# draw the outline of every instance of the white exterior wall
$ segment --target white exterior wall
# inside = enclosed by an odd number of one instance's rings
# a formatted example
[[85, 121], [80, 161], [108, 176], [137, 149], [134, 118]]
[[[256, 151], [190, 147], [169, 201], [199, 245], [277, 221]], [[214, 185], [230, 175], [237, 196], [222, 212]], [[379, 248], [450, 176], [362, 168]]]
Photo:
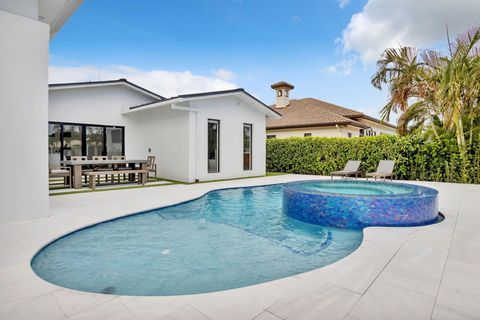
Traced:
[[[190, 107], [198, 109], [196, 117], [196, 158], [194, 170], [196, 173], [196, 178], [201, 181], [233, 178], [265, 175], [265, 159], [266, 155], [265, 144], [265, 113], [247, 104], [239, 98], [233, 97], [222, 97], [224, 98], [204, 99], [190, 102]], [[220, 172], [216, 173], [208, 173], [207, 148], [208, 119], [220, 120]], [[252, 124], [252, 170], [243, 171], [243, 123]]]
[[121, 112], [132, 106], [156, 101], [155, 99], [127, 87], [121, 84], [114, 85], [94, 86], [88, 86], [80, 88], [64, 89], [59, 89], [51, 88], [49, 106], [50, 110], [49, 121], [62, 121], [67, 122], [120, 125], [126, 120]]
[[385, 125], [380, 124], [376, 122], [361, 118], [356, 120], [361, 123], [371, 127], [373, 131], [375, 131], [377, 136], [378, 135], [385, 134], [389, 134], [396, 135], [396, 129], [390, 127]]
[[356, 127], [348, 126], [343, 126], [338, 128], [336, 127], [320, 127], [306, 128], [284, 129], [275, 129], [267, 131], [267, 135], [274, 135], [278, 138], [299, 137], [304, 137], [304, 133], [311, 133], [312, 136], [321, 137], [348, 137], [348, 133], [352, 133], [352, 137], [358, 137], [360, 128]]
[[151, 109], [129, 114], [122, 116], [129, 120], [129, 126], [125, 128], [129, 133], [130, 137], [135, 137], [125, 142], [131, 144], [127, 147], [130, 153], [126, 153], [127, 158], [139, 157], [143, 159], [150, 155], [156, 156], [157, 172], [158, 177], [174, 180], [189, 182], [193, 181], [189, 175], [190, 154], [189, 151], [189, 137], [190, 133], [189, 122], [189, 112], [172, 110], [170, 105]]
[[49, 212], [48, 195], [48, 133], [46, 124], [48, 119], [48, 63], [49, 25], [27, 18], [0, 10], [0, 147], [0, 223], [48, 216]]

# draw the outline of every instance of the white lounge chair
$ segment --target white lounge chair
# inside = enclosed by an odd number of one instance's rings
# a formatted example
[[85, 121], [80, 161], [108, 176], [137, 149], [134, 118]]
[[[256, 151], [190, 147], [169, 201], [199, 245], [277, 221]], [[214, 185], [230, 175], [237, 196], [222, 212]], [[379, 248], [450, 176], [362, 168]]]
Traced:
[[390, 180], [393, 180], [393, 178], [396, 174], [393, 171], [395, 163], [395, 161], [393, 160], [381, 160], [378, 165], [376, 172], [368, 173], [366, 175], [367, 181], [369, 177], [374, 177], [375, 179], [379, 178], [383, 178], [384, 180], [388, 177], [390, 177]]
[[346, 178], [346, 177], [355, 175], [356, 178], [358, 178], [358, 174], [360, 174], [360, 171], [358, 171], [359, 167], [360, 167], [361, 161], [357, 161], [349, 160], [345, 166], [343, 170], [331, 172], [331, 179], [333, 179], [333, 176], [341, 176]]

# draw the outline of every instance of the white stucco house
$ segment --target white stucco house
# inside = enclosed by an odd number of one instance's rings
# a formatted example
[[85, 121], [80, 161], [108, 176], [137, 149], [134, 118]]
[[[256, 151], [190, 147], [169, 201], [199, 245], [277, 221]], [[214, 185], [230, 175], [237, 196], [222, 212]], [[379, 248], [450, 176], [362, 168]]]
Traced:
[[242, 89], [181, 95], [168, 99], [123, 79], [118, 80], [76, 83], [53, 84], [49, 86], [49, 159], [50, 166], [73, 155], [82, 155], [90, 157], [96, 155], [123, 155], [131, 159], [144, 159], [150, 155], [155, 156], [159, 177], [186, 182], [202, 181], [265, 175], [265, 135], [267, 118], [277, 119], [281, 115]]
[[1, 148], [0, 165], [0, 223], [10, 221], [43, 217], [49, 215], [47, 137], [48, 105], [48, 64], [49, 42], [80, 4], [82, 0], [0, 0], [0, 144]]

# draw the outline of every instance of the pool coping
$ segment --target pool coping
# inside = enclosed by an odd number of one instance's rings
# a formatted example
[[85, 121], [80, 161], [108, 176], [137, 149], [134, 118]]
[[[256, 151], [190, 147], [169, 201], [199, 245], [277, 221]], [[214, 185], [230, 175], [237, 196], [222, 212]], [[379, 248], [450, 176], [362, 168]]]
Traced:
[[[430, 228], [435, 225], [416, 227], [370, 227], [363, 230], [364, 238], [359, 247], [349, 255], [330, 265], [290, 277], [241, 288], [209, 293], [179, 296], [107, 296], [100, 294], [82, 292], [53, 285], [39, 278], [30, 267], [30, 260], [39, 250], [53, 241], [76, 231], [100, 223], [194, 200], [213, 190], [277, 184], [291, 181], [329, 179], [329, 177], [319, 177], [300, 175], [283, 175], [243, 180], [207, 183], [199, 185], [174, 185], [147, 192], [156, 195], [172, 189], [184, 190], [183, 201], [174, 201], [169, 205], [154, 206], [127, 213], [111, 213], [105, 216], [87, 214], [82, 217], [82, 208], [78, 209], [75, 219], [62, 205], [72, 202], [79, 203], [90, 198], [96, 201], [115, 198], [108, 194], [115, 193], [117, 197], [131, 192], [131, 190], [112, 191], [107, 193], [70, 195], [51, 200], [52, 208], [52, 217], [41, 219], [45, 230], [49, 230], [49, 220], [55, 221], [58, 216], [70, 223], [72, 217], [74, 227], [63, 227], [53, 237], [45, 235], [38, 240], [33, 239], [27, 247], [28, 258], [13, 264], [28, 268], [23, 279], [15, 280], [15, 272], [10, 278], [7, 287], [21, 293], [12, 295], [6, 294], [0, 295], [0, 315], [5, 314], [10, 315], [34, 308], [26, 307], [35, 305], [40, 297], [53, 303], [53, 307], [59, 309], [65, 318], [82, 315], [91, 319], [108, 308], [110, 314], [118, 313], [126, 315], [130, 318], [151, 318], [137, 306], [148, 306], [152, 319], [177, 314], [201, 315], [206, 319], [221, 319], [227, 317], [245, 319], [268, 316], [286, 318], [294, 310], [286, 311], [282, 306], [295, 302], [294, 296], [310, 290], [325, 290], [338, 292], [332, 296], [347, 296], [344, 317], [348, 315], [360, 319], [364, 310], [363, 305], [368, 304], [369, 292], [388, 289], [403, 291], [408, 296], [425, 294], [382, 276], [392, 262], [397, 263], [395, 258], [405, 243], [442, 248], [432, 241], [406, 240], [418, 230], [423, 229], [419, 234], [433, 234], [437, 237], [450, 236], [451, 243], [457, 223], [450, 227]], [[345, 278], [354, 276], [355, 270], [345, 271], [349, 264], [366, 263], [365, 254], [369, 255], [368, 251], [385, 253], [381, 261], [373, 257], [370, 265], [379, 265], [374, 278], [360, 281], [345, 282]], [[437, 304], [440, 287], [435, 294], [427, 294], [428, 301], [432, 302], [428, 318], [434, 314], [434, 308], [437, 312], [465, 312], [454, 306], [448, 305], [443, 298]], [[440, 187], [445, 190], [467, 190], [475, 195], [480, 194], [480, 186], [418, 182], [409, 183]], [[455, 213], [455, 206], [451, 206], [443, 200], [438, 209], [445, 214], [447, 220], [456, 220], [461, 210]], [[22, 282], [24, 278], [46, 289], [41, 294], [29, 293]], [[1, 225], [0, 237], [6, 228], [14, 230], [20, 226], [31, 224], [35, 225], [38, 220]], [[90, 307], [85, 310], [77, 308], [75, 312], [70, 312], [67, 305], [82, 305], [87, 301], [95, 300]], [[324, 306], [323, 311], [333, 315], [337, 310], [332, 306]], [[134, 197], [142, 198], [145, 189], [136, 189]], [[173, 309], [172, 302], [184, 300], [186, 302]], [[165, 300], [171, 301], [167, 306], [153, 306]], [[233, 295], [239, 301], [249, 302], [243, 305], [230, 300]], [[338, 278], [331, 275], [343, 271], [346, 276]], [[65, 302], [66, 297], [76, 297], [74, 301]], [[7, 270], [8, 264], [3, 263], [0, 270]], [[257, 297], [259, 301], [250, 300], [249, 296]], [[445, 269], [447, 254], [441, 270]], [[212, 301], [219, 299], [225, 302], [220, 303]], [[318, 285], [312, 289], [312, 281]], [[302, 290], [302, 282], [308, 289]], [[262, 297], [258, 297], [258, 292], [263, 292]], [[440, 198], [448, 196], [446, 191]], [[466, 233], [465, 226], [460, 233]], [[476, 309], [468, 304], [469, 309]], [[3, 249], [5, 243], [0, 243]]]

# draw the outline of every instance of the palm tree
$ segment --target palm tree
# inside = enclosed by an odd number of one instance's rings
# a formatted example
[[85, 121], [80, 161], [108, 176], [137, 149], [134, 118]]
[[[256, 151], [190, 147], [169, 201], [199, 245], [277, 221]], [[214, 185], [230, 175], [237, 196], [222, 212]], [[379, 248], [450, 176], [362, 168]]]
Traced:
[[464, 120], [468, 122], [470, 145], [475, 131], [480, 131], [477, 126], [480, 121], [480, 48], [477, 44], [480, 42], [480, 27], [476, 27], [463, 34], [458, 35], [455, 43], [449, 43], [450, 52], [448, 56], [443, 56], [439, 53], [431, 50], [420, 51], [411, 47], [392, 48], [385, 50], [377, 63], [377, 70], [371, 79], [372, 85], [381, 90], [384, 83], [388, 85], [390, 94], [388, 102], [381, 110], [382, 119], [388, 121], [392, 112], [401, 114], [398, 120], [398, 130], [401, 135], [408, 133], [409, 128], [430, 124], [437, 138], [439, 138], [433, 117], [440, 118], [446, 130], [454, 131], [461, 154], [466, 155], [465, 127]]
[[478, 105], [480, 97], [479, 81], [480, 77], [480, 48], [476, 45], [480, 39], [480, 27], [472, 29], [465, 33], [458, 35], [454, 44], [449, 43], [450, 51], [450, 57], [443, 58], [444, 66], [442, 70], [437, 93], [437, 97], [441, 104], [444, 117], [444, 122], [447, 128], [455, 131], [458, 145], [463, 155], [466, 151], [466, 145], [463, 118], [470, 119], [470, 124], [474, 123], [475, 119], [479, 116]]
[[[430, 65], [435, 62], [425, 59], [420, 59], [419, 52], [416, 48], [410, 47], [399, 47], [385, 50], [377, 64], [377, 71], [373, 76], [371, 80], [372, 84], [378, 89], [382, 90], [382, 84], [388, 84], [390, 96], [388, 101], [381, 111], [382, 120], [389, 121], [392, 112], [401, 114], [398, 120], [398, 134], [403, 135], [408, 133], [412, 121], [415, 127], [422, 125], [429, 120], [436, 137], [438, 138], [433, 120], [433, 114], [436, 114], [436, 107], [434, 92], [436, 88], [435, 84], [431, 80], [431, 70]], [[433, 52], [425, 53], [427, 58], [435, 56]]]

